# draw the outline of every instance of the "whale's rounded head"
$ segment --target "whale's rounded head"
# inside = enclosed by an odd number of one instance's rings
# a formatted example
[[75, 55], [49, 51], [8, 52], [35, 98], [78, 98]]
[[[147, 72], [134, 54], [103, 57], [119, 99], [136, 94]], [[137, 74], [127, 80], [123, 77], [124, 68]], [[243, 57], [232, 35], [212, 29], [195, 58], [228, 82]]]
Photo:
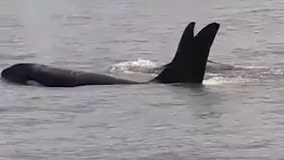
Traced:
[[21, 64], [16, 64], [7, 68], [2, 71], [1, 76], [5, 79], [12, 82], [23, 84], [25, 84], [29, 78], [29, 74], [31, 70], [31, 64], [23, 63], [19, 63]]

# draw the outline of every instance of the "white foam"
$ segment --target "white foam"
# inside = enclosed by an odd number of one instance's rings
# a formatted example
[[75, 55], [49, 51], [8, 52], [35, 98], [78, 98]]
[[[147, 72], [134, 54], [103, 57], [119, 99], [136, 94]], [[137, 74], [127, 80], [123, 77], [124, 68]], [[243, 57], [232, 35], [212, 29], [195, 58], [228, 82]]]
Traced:
[[138, 58], [137, 60], [131, 61], [127, 61], [118, 63], [113, 65], [110, 70], [111, 74], [117, 77], [132, 80], [142, 82], [148, 81], [154, 78], [159, 73], [160, 69], [159, 69], [157, 64], [156, 63], [149, 60], [146, 60]]
[[113, 73], [117, 72], [118, 71], [122, 71], [126, 73], [131, 73], [136, 72], [141, 73], [156, 74], [157, 72], [155, 68], [157, 68], [159, 67], [156, 63], [149, 60], [146, 60], [138, 58], [137, 60], [133, 61], [127, 61], [118, 63], [112, 66], [111, 70], [109, 70]]
[[208, 85], [216, 85], [229, 84], [233, 84], [242, 83], [255, 81], [257, 79], [250, 79], [238, 77], [231, 78], [225, 77], [221, 77], [221, 76], [219, 77], [214, 77], [207, 79], [203, 81], [203, 84]]
[[278, 75], [282, 75], [283, 73], [283, 71], [281, 69], [277, 68], [273, 69], [270, 69], [270, 72], [273, 74]]
[[28, 85], [37, 86], [43, 86], [41, 84], [33, 80], [28, 80], [27, 83]]
[[[279, 75], [283, 74], [282, 70], [278, 68], [274, 68], [261, 66], [236, 66], [229, 70], [220, 68], [218, 70], [211, 73], [206, 71], [206, 76], [203, 82], [206, 85], [214, 85], [231, 84], [242, 83], [253, 82], [263, 80], [272, 79], [275, 75]], [[118, 63], [112, 66], [111, 71], [112, 74], [118, 76], [122, 78], [126, 78], [134, 80], [146, 81], [156, 76], [160, 72], [162, 68], [159, 68], [160, 65], [152, 61], [138, 58], [137, 60], [131, 61], [127, 61]]]

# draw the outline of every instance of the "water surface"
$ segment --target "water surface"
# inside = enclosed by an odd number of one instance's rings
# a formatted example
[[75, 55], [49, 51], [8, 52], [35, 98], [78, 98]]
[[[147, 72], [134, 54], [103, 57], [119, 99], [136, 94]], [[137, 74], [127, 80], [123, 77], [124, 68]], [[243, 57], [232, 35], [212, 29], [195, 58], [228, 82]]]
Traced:
[[[207, 159], [264, 159], [284, 159], [284, 111], [283, 107], [284, 78], [281, 74], [284, 67], [284, 22], [284, 0], [255, 0], [229, 1], [221, 0], [189, 1], [185, 0], [175, 1], [168, 0], [144, 1], [125, 0], [121, 2], [113, 0], [51, 0], [47, 1], [41, 0], [0, 0], [0, 68], [3, 69], [15, 63], [24, 62], [33, 62], [74, 69], [104, 73], [110, 73], [112, 66], [124, 62], [137, 62], [139, 58], [158, 64], [165, 64], [171, 60], [184, 27], [191, 21], [197, 21], [196, 32], [209, 23], [215, 21], [220, 23], [221, 27], [211, 50], [210, 59], [219, 62], [236, 66], [244, 66], [253, 70], [231, 77], [214, 75], [201, 86], [178, 84], [168, 85], [160, 84], [138, 85], [90, 86], [71, 88], [47, 88], [32, 86], [20, 86], [0, 81], [0, 158], [5, 159], [23, 159], [27, 160], [40, 159], [102, 159], [107, 160], [128, 159], [151, 160], [166, 159], [170, 160]], [[269, 76], [264, 77], [257, 68], [269, 69]], [[143, 68], [146, 64], [140, 64]]]

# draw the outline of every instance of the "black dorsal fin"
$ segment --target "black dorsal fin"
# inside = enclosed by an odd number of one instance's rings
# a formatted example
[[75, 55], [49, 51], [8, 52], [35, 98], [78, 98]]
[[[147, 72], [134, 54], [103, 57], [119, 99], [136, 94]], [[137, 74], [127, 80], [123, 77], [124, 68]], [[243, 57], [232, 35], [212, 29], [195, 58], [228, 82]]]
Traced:
[[154, 77], [153, 81], [158, 81], [162, 83], [174, 83], [181, 82], [198, 83], [202, 83], [204, 76], [209, 53], [210, 52], [210, 48], [214, 40], [216, 35], [219, 28], [219, 23], [212, 23], [203, 28], [193, 39], [194, 22], [191, 22], [186, 28], [184, 32], [178, 47], [177, 52], [174, 58], [171, 63], [165, 65], [165, 69], [155, 78]]
[[177, 60], [184, 58], [185, 55], [183, 54], [186, 50], [190, 50], [190, 44], [193, 42], [194, 38], [194, 32], [195, 22], [192, 22], [188, 24], [183, 33], [179, 43], [178, 46], [176, 53], [172, 61], [166, 65], [164, 66], [170, 66], [168, 65], [172, 64], [174, 63], [179, 61]]

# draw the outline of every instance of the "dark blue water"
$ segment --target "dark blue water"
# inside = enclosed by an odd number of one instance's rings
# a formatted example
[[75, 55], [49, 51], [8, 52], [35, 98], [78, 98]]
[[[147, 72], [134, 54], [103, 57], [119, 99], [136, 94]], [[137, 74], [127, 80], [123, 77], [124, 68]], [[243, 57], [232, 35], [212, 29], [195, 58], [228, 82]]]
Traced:
[[[221, 27], [211, 50], [210, 59], [219, 62], [247, 69], [210, 74], [203, 87], [181, 84], [167, 85], [161, 84], [139, 85], [90, 86], [71, 88], [46, 88], [34, 86], [20, 86], [0, 81], [0, 159], [22, 159], [26, 160], [41, 159], [101, 159], [105, 160], [132, 159], [146, 160], [231, 159], [248, 159], [263, 160], [284, 158], [284, 110], [283, 106], [284, 80], [282, 73], [284, 66], [284, 3], [280, 0], [245, 0], [241, 1], [209, 0], [202, 1], [194, 0], [169, 1], [171, 0], [141, 1], [124, 0], [122, 3], [114, 0], [59, 0], [24, 0], [0, 0], [0, 68], [3, 69], [15, 63], [24, 62], [36, 62], [61, 67], [103, 73], [111, 73], [112, 66], [123, 65], [122, 71], [128, 71], [134, 64], [141, 68], [150, 67], [154, 64], [165, 64], [171, 60], [184, 27], [191, 21], [197, 21], [196, 32], [209, 23], [215, 21], [220, 23]], [[147, 63], [137, 58], [145, 59]]]

